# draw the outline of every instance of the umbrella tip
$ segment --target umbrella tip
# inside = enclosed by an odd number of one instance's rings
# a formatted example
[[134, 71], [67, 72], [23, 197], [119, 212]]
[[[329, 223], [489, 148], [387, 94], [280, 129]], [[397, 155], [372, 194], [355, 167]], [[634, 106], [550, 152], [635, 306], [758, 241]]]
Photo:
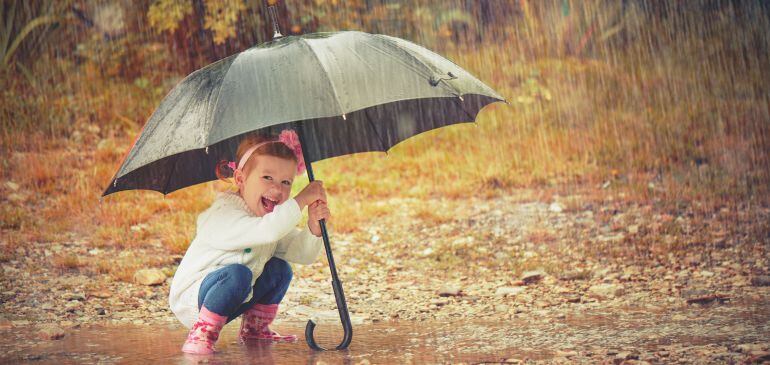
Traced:
[[271, 18], [274, 32], [273, 39], [277, 39], [283, 37], [283, 35], [281, 34], [279, 26], [277, 20], [276, 10], [274, 5], [272, 5], [268, 7], [268, 10]]

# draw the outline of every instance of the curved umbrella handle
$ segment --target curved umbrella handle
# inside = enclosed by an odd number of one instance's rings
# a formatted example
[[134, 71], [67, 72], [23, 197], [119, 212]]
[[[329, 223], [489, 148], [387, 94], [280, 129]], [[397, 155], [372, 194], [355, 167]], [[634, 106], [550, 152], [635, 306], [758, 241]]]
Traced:
[[[350, 321], [349, 314], [341, 284], [338, 280], [332, 280], [332, 284], [339, 313], [344, 332], [343, 340], [336, 348], [336, 350], [343, 350], [347, 348], [352, 340], [352, 326]], [[305, 331], [305, 335], [306, 341], [310, 348], [319, 351], [326, 351], [327, 349], [320, 346], [316, 343], [313, 336], [313, 332], [317, 324], [311, 319], [307, 323]], [[336, 271], [333, 266], [331, 266], [332, 270]]]

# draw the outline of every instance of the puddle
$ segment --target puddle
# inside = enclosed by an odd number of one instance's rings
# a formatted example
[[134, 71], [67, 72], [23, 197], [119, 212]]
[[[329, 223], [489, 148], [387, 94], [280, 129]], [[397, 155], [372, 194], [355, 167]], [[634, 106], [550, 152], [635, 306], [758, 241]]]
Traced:
[[[213, 356], [195, 356], [182, 354], [179, 350], [188, 332], [181, 325], [159, 326], [91, 326], [67, 330], [65, 338], [58, 340], [38, 340], [34, 326], [2, 331], [0, 338], [0, 363], [68, 364], [159, 363], [184, 364], [203, 363], [216, 364], [239, 363], [279, 364], [440, 363], [492, 363], [507, 360], [545, 360], [553, 358], [558, 351], [574, 351], [579, 358], [598, 360], [615, 349], [622, 350], [632, 349], [650, 354], [668, 345], [700, 346], [714, 344], [725, 346], [742, 343], [765, 342], [770, 331], [770, 307], [766, 301], [750, 303], [735, 303], [705, 307], [694, 306], [671, 311], [650, 312], [625, 308], [612, 311], [531, 313], [515, 320], [438, 322], [387, 322], [354, 326], [354, 340], [346, 351], [313, 352], [304, 342], [304, 322], [285, 322], [273, 327], [277, 332], [298, 334], [301, 339], [294, 343], [266, 343], [240, 344], [237, 340], [238, 321], [226, 326], [218, 343], [219, 352]], [[342, 334], [340, 325], [322, 323], [316, 329], [316, 340], [321, 346], [334, 347], [340, 341]]]
[[[218, 353], [213, 356], [198, 356], [181, 354], [180, 349], [188, 331], [176, 326], [149, 327], [133, 326], [108, 327], [98, 326], [69, 330], [63, 339], [46, 341], [36, 340], [34, 331], [19, 331], [16, 336], [26, 345], [15, 346], [7, 342], [1, 345], [0, 362], [20, 362], [62, 364], [103, 363], [163, 363], [186, 364], [202, 363], [217, 364], [235, 363], [284, 364], [356, 364], [366, 360], [372, 363], [423, 363], [477, 361], [500, 361], [501, 351], [473, 351], [466, 353], [451, 353], [451, 344], [446, 343], [447, 339], [470, 335], [466, 330], [459, 332], [455, 330], [459, 325], [426, 325], [411, 323], [388, 322], [384, 323], [354, 326], [354, 340], [346, 351], [316, 352], [308, 348], [303, 338], [304, 329], [302, 323], [289, 323], [272, 327], [280, 333], [295, 333], [302, 339], [294, 343], [274, 343], [256, 342], [244, 345], [237, 341], [237, 324], [225, 327], [217, 344]], [[316, 328], [316, 340], [321, 346], [332, 348], [341, 340], [341, 327], [323, 323]], [[524, 357], [536, 358], [537, 354], [519, 353]], [[512, 349], [504, 353], [517, 353]]]

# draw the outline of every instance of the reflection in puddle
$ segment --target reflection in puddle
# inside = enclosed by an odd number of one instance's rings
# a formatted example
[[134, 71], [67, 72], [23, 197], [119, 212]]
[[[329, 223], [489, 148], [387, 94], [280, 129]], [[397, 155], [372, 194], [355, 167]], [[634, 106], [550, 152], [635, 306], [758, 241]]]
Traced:
[[[501, 322], [389, 322], [354, 326], [354, 340], [346, 351], [315, 352], [309, 349], [302, 338], [305, 323], [285, 322], [275, 327], [278, 332], [299, 334], [301, 340], [294, 343], [260, 343], [242, 344], [237, 341], [237, 323], [225, 327], [217, 347], [219, 352], [213, 356], [185, 355], [179, 351], [187, 333], [181, 325], [163, 326], [93, 326], [69, 330], [62, 340], [39, 340], [34, 326], [3, 331], [0, 341], [0, 362], [23, 362], [67, 364], [94, 363], [172, 363], [177, 364], [200, 363], [217, 364], [221, 363], [298, 364], [420, 363], [499, 362], [508, 359], [550, 359], [559, 351], [575, 351], [583, 355], [605, 355], [607, 349], [646, 349], [653, 351], [660, 346], [675, 343], [690, 345], [747, 343], [766, 340], [763, 334], [770, 333], [770, 310], [765, 303], [733, 303], [709, 307], [689, 307], [674, 311], [649, 312], [629, 309], [605, 313], [567, 312], [563, 316], [528, 314], [516, 320]], [[339, 325], [324, 323], [316, 328], [316, 340], [321, 346], [334, 347], [341, 340], [342, 330]]]

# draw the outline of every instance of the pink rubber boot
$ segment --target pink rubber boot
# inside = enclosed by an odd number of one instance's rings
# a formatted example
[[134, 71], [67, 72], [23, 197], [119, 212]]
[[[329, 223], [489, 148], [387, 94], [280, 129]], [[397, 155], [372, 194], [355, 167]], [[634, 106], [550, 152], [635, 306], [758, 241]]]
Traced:
[[228, 318], [209, 311], [206, 307], [201, 307], [197, 321], [193, 325], [188, 335], [188, 337], [182, 348], [183, 352], [192, 354], [207, 355], [215, 353], [214, 345], [219, 336], [219, 333], [226, 322]]
[[239, 337], [241, 341], [256, 340], [266, 340], [292, 342], [297, 340], [297, 335], [281, 335], [267, 328], [273, 321], [278, 310], [278, 304], [255, 304], [243, 313]]

